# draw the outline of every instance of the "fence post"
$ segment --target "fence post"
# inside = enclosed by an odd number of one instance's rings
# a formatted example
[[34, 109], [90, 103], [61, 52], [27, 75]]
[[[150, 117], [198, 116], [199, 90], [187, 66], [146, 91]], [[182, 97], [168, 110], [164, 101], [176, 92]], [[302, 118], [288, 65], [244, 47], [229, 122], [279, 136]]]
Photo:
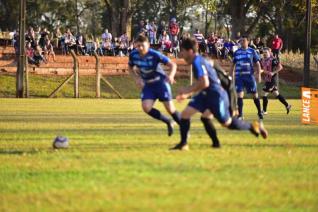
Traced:
[[28, 70], [28, 60], [26, 56], [25, 58], [25, 97], [28, 98], [29, 98], [29, 85]]
[[96, 98], [100, 98], [100, 83], [101, 79], [100, 70], [100, 63], [99, 58], [96, 52], [95, 53], [95, 50], [93, 54], [96, 60]]
[[75, 77], [74, 80], [74, 98], [79, 98], [79, 65], [77, 57], [74, 51], [75, 50], [71, 50], [70, 52], [72, 56], [73, 60], [73, 65], [74, 63], [73, 69]]

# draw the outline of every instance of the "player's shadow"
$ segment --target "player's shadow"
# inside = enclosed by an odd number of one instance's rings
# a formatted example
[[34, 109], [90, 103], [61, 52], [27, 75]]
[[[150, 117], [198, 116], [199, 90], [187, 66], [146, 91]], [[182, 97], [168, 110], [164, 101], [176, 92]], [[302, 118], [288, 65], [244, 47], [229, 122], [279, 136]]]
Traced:
[[9, 150], [0, 150], [0, 155], [21, 155], [32, 154], [36, 154], [40, 152], [41, 151], [36, 149], [26, 150], [19, 150], [9, 149], [11, 150], [7, 149]]
[[277, 148], [289, 148], [293, 147], [300, 148], [318, 148], [318, 144], [224, 144], [224, 146], [234, 147], [243, 148]]

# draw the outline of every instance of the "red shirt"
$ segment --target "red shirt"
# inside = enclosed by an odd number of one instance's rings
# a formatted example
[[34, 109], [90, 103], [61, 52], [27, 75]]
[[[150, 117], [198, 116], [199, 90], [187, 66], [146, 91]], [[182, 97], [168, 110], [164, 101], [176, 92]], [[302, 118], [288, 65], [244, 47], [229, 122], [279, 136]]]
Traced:
[[283, 44], [283, 42], [281, 38], [274, 38], [272, 42], [272, 49], [276, 49], [276, 50], [281, 48]]
[[174, 23], [171, 23], [169, 27], [170, 34], [176, 36], [174, 35], [178, 35], [179, 31], [179, 27], [178, 24]]

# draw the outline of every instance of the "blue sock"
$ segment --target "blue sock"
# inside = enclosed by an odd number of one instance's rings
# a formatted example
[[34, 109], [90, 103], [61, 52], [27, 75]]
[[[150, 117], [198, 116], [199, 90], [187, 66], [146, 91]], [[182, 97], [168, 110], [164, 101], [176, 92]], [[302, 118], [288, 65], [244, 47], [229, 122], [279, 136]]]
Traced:
[[228, 128], [232, 130], [250, 130], [251, 128], [251, 124], [243, 121], [244, 120], [238, 120], [240, 119], [234, 117], [233, 116], [232, 121], [229, 127]]
[[179, 112], [177, 110], [175, 113], [171, 114], [172, 117], [177, 124], [180, 125], [180, 123], [181, 117]]
[[243, 111], [242, 113], [243, 109], [243, 98], [241, 98], [239, 97], [237, 102], [238, 106], [239, 117], [242, 117], [243, 115]]
[[162, 115], [160, 111], [154, 108], [153, 108], [148, 112], [148, 116], [149, 115], [154, 118], [162, 121], [165, 123], [169, 123], [170, 121], [170, 119], [164, 115], [163, 114]]
[[181, 140], [181, 144], [187, 144], [188, 133], [190, 128], [190, 119], [181, 119], [180, 122], [180, 130]]

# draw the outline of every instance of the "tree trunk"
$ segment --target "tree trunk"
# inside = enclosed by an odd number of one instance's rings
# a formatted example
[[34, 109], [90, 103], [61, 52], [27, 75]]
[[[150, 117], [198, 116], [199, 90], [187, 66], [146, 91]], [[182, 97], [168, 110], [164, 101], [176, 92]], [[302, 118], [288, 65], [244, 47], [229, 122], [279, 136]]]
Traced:
[[229, 10], [231, 17], [231, 26], [232, 24], [231, 33], [231, 37], [234, 38], [235, 38], [238, 32], [243, 33], [245, 32], [244, 25], [245, 27], [246, 14], [244, 14], [244, 1], [242, 0], [229, 0]]

